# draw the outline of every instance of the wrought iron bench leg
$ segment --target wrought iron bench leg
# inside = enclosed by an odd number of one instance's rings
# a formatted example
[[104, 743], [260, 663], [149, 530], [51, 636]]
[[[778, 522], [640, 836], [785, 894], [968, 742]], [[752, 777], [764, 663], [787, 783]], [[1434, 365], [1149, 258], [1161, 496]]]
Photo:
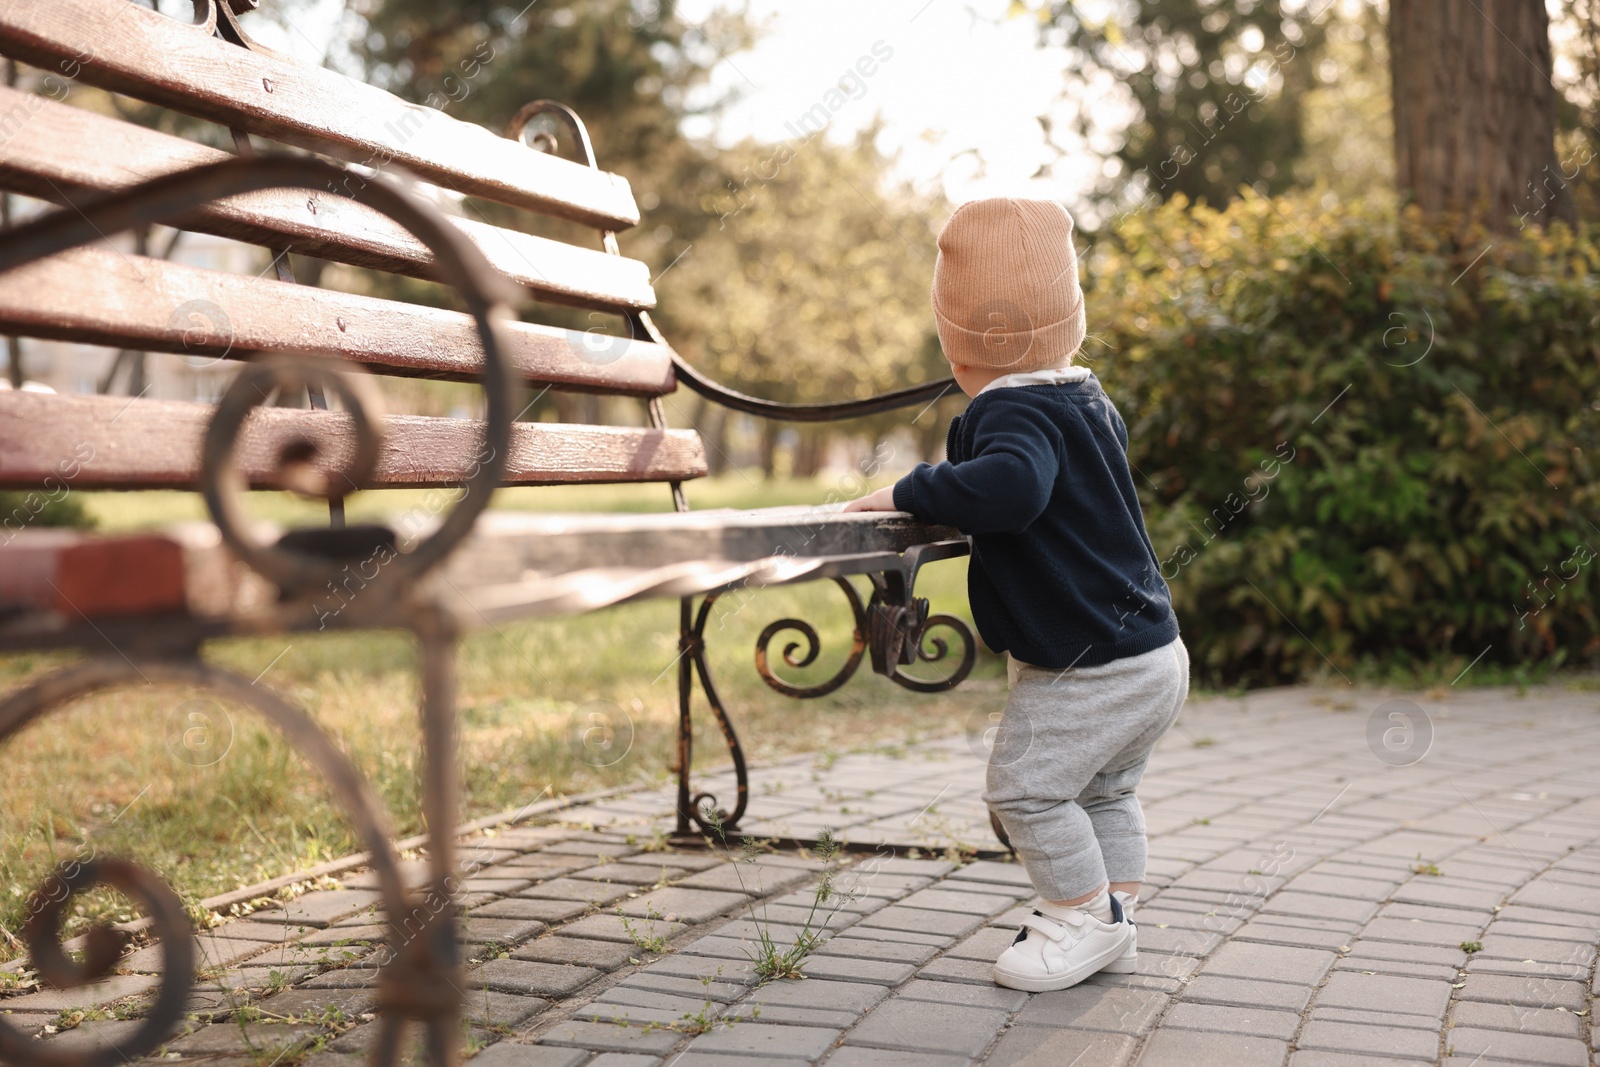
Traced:
[[[679, 705], [677, 835], [688, 836], [698, 831], [721, 837], [738, 826], [748, 805], [748, 774], [742, 746], [712, 680], [705, 654], [704, 630], [719, 594], [713, 593], [704, 597], [696, 611], [692, 597], [684, 597], [680, 603]], [[735, 808], [731, 813], [718, 805], [714, 795], [704, 792], [692, 795], [689, 781], [692, 764], [692, 703], [695, 673], [732, 756], [737, 788]]]

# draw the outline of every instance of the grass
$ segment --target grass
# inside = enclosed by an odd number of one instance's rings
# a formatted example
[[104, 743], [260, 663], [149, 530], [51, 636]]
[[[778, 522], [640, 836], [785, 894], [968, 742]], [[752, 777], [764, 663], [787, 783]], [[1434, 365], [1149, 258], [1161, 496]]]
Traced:
[[[15, 958], [29, 895], [56, 861], [93, 855], [129, 855], [157, 871], [189, 902], [354, 852], [359, 846], [319, 780], [264, 722], [206, 692], [152, 684], [102, 694], [61, 709], [11, 740], [0, 795], [0, 959]], [[464, 819], [511, 808], [550, 790], [554, 795], [624, 784], [664, 785], [675, 753], [677, 604], [660, 600], [574, 617], [522, 622], [474, 632], [461, 645], [458, 701]], [[1001, 699], [1001, 665], [991, 656], [980, 658], [979, 683], [939, 697], [912, 694], [861, 667], [854, 680], [830, 696], [800, 704], [770, 690], [753, 670], [754, 638], [773, 619], [796, 616], [818, 627], [823, 649], [816, 665], [784, 676], [807, 685], [832, 675], [849, 647], [850, 614], [841, 592], [828, 582], [723, 598], [708, 629], [709, 657], [719, 689], [751, 760], [897, 744], [961, 731], [975, 709]], [[306, 709], [353, 759], [405, 835], [420, 830], [416, 651], [402, 634], [362, 632], [237, 639], [207, 645], [205, 658], [272, 687]], [[103, 530], [141, 529], [204, 515], [193, 493], [83, 494]], [[670, 506], [664, 488], [602, 486], [503, 491], [496, 506], [558, 510]], [[695, 507], [746, 507], [822, 500], [833, 487], [825, 481], [748, 482], [737, 474], [688, 486]], [[937, 609], [967, 615], [964, 560], [929, 566], [918, 585]], [[54, 653], [0, 657], [0, 692], [35, 678], [71, 658]], [[76, 899], [69, 935], [93, 918], [132, 919], [131, 905], [120, 896], [99, 891]], [[726, 750], [697, 691], [696, 769], [726, 764]], [[279, 494], [257, 494], [257, 514], [279, 522], [320, 522], [317, 509]], [[415, 493], [379, 493], [383, 512], [399, 511]], [[595, 746], [594, 713], [604, 716], [610, 732]], [[352, 501], [352, 519], [374, 514], [364, 498]], [[799, 635], [780, 634], [771, 648], [779, 664], [783, 645]]]

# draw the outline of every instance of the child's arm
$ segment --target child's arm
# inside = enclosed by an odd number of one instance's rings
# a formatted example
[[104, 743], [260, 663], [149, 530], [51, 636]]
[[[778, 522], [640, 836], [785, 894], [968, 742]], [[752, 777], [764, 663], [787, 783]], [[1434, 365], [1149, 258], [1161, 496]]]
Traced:
[[906, 511], [927, 522], [953, 526], [967, 533], [1010, 532], [1024, 529], [1042, 513], [1051, 496], [1059, 467], [1055, 442], [1058, 433], [1041, 412], [1010, 405], [1003, 411], [986, 410], [973, 428], [973, 456], [961, 463], [922, 464], [894, 485], [853, 501], [845, 511]]

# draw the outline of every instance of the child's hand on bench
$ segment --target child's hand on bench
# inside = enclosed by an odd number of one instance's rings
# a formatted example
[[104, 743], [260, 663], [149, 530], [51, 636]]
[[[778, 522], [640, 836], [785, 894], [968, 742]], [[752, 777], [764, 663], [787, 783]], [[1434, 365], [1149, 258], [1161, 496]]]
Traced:
[[887, 486], [851, 501], [843, 509], [844, 513], [875, 511], [898, 511], [893, 499], [893, 486]]

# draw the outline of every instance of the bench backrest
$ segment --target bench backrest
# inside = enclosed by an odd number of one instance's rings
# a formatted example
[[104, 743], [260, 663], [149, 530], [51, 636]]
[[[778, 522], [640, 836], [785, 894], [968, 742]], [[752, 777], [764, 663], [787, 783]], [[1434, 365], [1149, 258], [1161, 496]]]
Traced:
[[[198, 206], [175, 225], [316, 258], [420, 278], [431, 277], [431, 253], [402, 226], [348, 197], [371, 170], [401, 169], [445, 191], [592, 226], [605, 236], [591, 248], [489, 223], [467, 199], [455, 224], [500, 272], [522, 286], [536, 301], [607, 312], [614, 337], [530, 322], [511, 323], [502, 331], [507, 360], [532, 385], [640, 397], [650, 405], [650, 428], [518, 423], [507, 460], [506, 484], [686, 480], [707, 472], [702, 442], [694, 432], [664, 430], [654, 399], [675, 388], [672, 359], [643, 314], [655, 301], [647, 266], [618, 254], [612, 232], [638, 223], [638, 211], [626, 179], [549, 153], [324, 69], [281, 57], [249, 42], [223, 0], [197, 1], [207, 24], [189, 25], [124, 0], [9, 0], [0, 6], [0, 53], [44, 71], [42, 93], [0, 87], [0, 188], [71, 207], [161, 176], [230, 157], [226, 151], [61, 102], [71, 79], [227, 126], [242, 154], [292, 145], [351, 162], [346, 190], [332, 185], [323, 193], [268, 189]], [[483, 353], [471, 316], [428, 306], [289, 284], [291, 277], [260, 277], [200, 269], [102, 246], [81, 248], [0, 274], [0, 334], [241, 360], [261, 352], [328, 351], [382, 375], [475, 381]], [[199, 476], [201, 434], [213, 407], [187, 402], [0, 391], [0, 487], [37, 487], [70, 463], [76, 488], [194, 488]], [[470, 419], [390, 418], [386, 443], [368, 484], [377, 487], [458, 485], [470, 471], [477, 426]], [[334, 435], [336, 412], [272, 411], [268, 437]], [[241, 471], [255, 485], [273, 484], [273, 463]]]

